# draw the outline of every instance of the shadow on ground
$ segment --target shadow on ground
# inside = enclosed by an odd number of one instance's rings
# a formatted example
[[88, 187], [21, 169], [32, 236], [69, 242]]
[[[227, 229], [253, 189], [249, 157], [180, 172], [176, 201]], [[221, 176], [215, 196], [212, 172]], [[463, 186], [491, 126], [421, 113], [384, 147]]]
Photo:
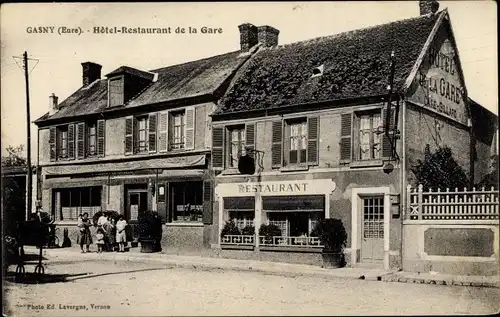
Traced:
[[16, 272], [7, 272], [4, 277], [4, 281], [12, 283], [21, 284], [39, 284], [56, 283], [71, 282], [76, 280], [83, 279], [93, 278], [110, 275], [124, 274], [140, 272], [152, 271], [159, 270], [164, 270], [168, 268], [162, 267], [160, 268], [156, 268], [135, 270], [123, 271], [111, 272], [95, 274], [91, 272], [74, 274], [39, 274], [32, 272], [27, 272], [21, 275], [16, 276]]

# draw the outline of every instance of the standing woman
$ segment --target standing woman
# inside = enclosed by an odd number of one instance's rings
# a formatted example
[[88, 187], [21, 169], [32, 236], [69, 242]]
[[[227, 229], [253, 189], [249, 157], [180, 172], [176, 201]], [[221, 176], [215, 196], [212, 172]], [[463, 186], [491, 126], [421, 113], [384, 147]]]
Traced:
[[[89, 218], [88, 217], [88, 213], [84, 213], [82, 216], [81, 221], [78, 222], [79, 232], [78, 241], [77, 241], [81, 248], [81, 253], [90, 252], [89, 247], [91, 243], [92, 245], [92, 238], [90, 230], [91, 223]], [[85, 251], [84, 249], [84, 244], [86, 247]]]
[[116, 235], [114, 230], [115, 228], [115, 221], [112, 216], [112, 212], [108, 212], [108, 220], [105, 227], [107, 246], [107, 251], [113, 251], [115, 244], [115, 239]]
[[119, 249], [118, 252], [125, 252], [124, 247], [125, 249], [125, 245], [127, 242], [126, 237], [126, 233], [125, 228], [126, 230], [127, 223], [124, 219], [123, 215], [120, 215], [118, 220], [116, 224], [116, 241], [119, 245]]

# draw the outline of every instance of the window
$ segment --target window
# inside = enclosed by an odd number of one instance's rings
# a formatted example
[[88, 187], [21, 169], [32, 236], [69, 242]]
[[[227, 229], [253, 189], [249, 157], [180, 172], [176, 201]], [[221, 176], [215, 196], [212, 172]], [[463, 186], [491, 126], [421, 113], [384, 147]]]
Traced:
[[237, 126], [235, 127], [228, 127], [228, 165], [226, 166], [233, 167], [238, 167], [238, 160], [239, 156], [245, 148], [245, 126]]
[[176, 112], [172, 112], [170, 115], [170, 120], [171, 124], [170, 131], [171, 129], [170, 149], [184, 149], [185, 145], [185, 138], [184, 134], [185, 124], [185, 111], [180, 111]]
[[58, 156], [60, 159], [64, 159], [68, 158], [68, 126], [61, 126], [57, 128], [58, 138]]
[[109, 106], [111, 107], [123, 105], [124, 101], [124, 99], [123, 78], [115, 78], [109, 80]]
[[56, 190], [54, 192], [55, 203], [53, 213], [58, 220], [78, 220], [78, 214], [89, 213], [89, 218], [92, 218], [94, 214], [101, 210], [101, 187], [97, 186], [93, 187], [87, 187], [71, 188]]
[[188, 181], [186, 182], [176, 182], [170, 183], [170, 199], [171, 203], [169, 215], [169, 222], [202, 222], [203, 218], [203, 182]]
[[378, 133], [379, 129], [382, 125], [381, 116], [380, 111], [375, 113], [367, 113], [361, 114], [357, 116], [358, 136], [358, 144], [355, 150], [356, 158], [359, 160], [375, 160], [381, 158], [381, 140], [382, 134]]
[[138, 117], [137, 120], [137, 145], [136, 152], [140, 153], [147, 152], [148, 150], [148, 140], [147, 133], [148, 133], [147, 129], [148, 117]]
[[288, 164], [297, 164], [306, 163], [307, 159], [307, 140], [308, 134], [307, 125], [307, 121], [306, 119], [298, 121], [288, 121], [286, 126], [287, 130], [286, 132], [287, 136], [288, 146]]
[[87, 137], [88, 143], [87, 141], [88, 146], [87, 153], [88, 156], [93, 156], [97, 155], [97, 129], [95, 121], [94, 122], [88, 123], [87, 130]]
[[255, 197], [225, 197], [224, 200], [224, 206], [225, 218], [226, 220], [233, 219], [235, 223], [240, 230], [244, 229], [246, 227], [254, 227], [255, 209]]

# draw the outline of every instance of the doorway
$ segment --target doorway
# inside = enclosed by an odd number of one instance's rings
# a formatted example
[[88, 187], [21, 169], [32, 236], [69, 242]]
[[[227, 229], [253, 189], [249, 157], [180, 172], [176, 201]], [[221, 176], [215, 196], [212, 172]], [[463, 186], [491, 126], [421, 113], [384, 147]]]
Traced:
[[361, 230], [361, 262], [382, 262], [384, 259], [384, 196], [374, 196], [372, 197], [363, 197], [361, 200], [361, 213], [362, 217]]
[[147, 211], [148, 205], [147, 196], [147, 189], [131, 189], [127, 191], [127, 206], [126, 218], [127, 222], [133, 221], [137, 221], [139, 214], [143, 212]]

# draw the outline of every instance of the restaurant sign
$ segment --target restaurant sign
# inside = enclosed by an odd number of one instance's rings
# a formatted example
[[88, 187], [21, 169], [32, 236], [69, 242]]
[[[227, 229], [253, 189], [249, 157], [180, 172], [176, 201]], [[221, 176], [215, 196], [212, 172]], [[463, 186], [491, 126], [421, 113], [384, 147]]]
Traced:
[[459, 72], [460, 70], [457, 64], [459, 62], [455, 48], [449, 38], [448, 33], [446, 28], [442, 27], [439, 33], [437, 33], [433, 43], [426, 54], [410, 88], [411, 96], [407, 99], [430, 110], [467, 126], [468, 118], [464, 99], [465, 91]]
[[332, 179], [319, 179], [317, 180], [305, 180], [283, 181], [270, 181], [256, 182], [234, 183], [226, 183], [218, 184], [216, 188], [216, 194], [223, 197], [234, 196], [246, 196], [263, 195], [276, 196], [299, 195], [306, 195], [325, 194], [333, 192], [337, 186]]

